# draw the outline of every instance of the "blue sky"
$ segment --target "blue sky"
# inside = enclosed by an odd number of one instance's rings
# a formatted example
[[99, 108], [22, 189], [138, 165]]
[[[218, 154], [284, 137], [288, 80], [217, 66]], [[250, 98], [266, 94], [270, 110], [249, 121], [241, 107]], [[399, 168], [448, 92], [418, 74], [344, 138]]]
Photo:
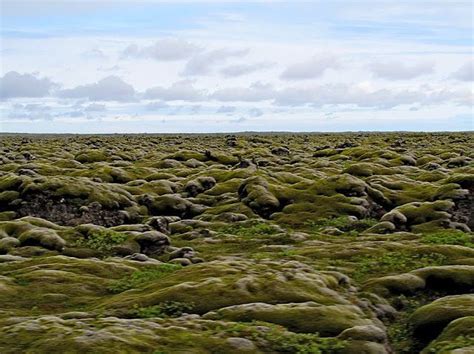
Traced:
[[262, 1], [258, 2], [240, 1], [106, 1], [83, 0], [43, 1], [5, 0], [1, 2], [0, 130], [6, 132], [142, 133], [175, 132], [276, 131], [422, 130], [473, 130], [473, 2], [419, 1], [314, 1], [298, 2]]

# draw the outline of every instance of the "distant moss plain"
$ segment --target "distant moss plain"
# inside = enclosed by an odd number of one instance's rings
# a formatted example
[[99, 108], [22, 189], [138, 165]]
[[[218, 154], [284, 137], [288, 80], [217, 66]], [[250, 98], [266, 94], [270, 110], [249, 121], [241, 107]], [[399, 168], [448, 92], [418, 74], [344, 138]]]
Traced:
[[473, 312], [474, 256], [474, 133], [362, 133], [320, 134], [107, 135], [99, 136], [65, 135], [0, 135], [0, 351], [4, 353], [339, 353], [467, 353], [474, 350]]

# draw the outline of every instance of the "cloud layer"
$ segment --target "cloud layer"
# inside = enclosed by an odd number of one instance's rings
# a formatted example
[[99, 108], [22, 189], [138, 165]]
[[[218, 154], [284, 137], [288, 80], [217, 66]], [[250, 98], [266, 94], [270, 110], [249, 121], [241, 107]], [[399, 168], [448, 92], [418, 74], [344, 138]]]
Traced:
[[385, 79], [392, 80], [403, 80], [412, 79], [423, 75], [432, 73], [434, 68], [434, 63], [430, 62], [426, 63], [410, 64], [406, 64], [401, 62], [391, 61], [385, 62], [379, 61], [381, 62], [375, 62], [369, 65], [370, 69], [375, 76]]
[[8, 98], [25, 97], [43, 97], [49, 95], [50, 91], [57, 85], [48, 78], [40, 78], [33, 74], [25, 73], [26, 74], [21, 74], [15, 71], [10, 71], [0, 78], [0, 98], [4, 99]]
[[[251, 130], [316, 130], [322, 127], [344, 130], [365, 127], [411, 128], [434, 127], [473, 129], [472, 117], [474, 66], [472, 59], [472, 20], [469, 6], [459, 3], [431, 2], [429, 8], [416, 3], [392, 4], [368, 1], [370, 11], [362, 10], [358, 2], [337, 2], [326, 7], [321, 2], [247, 3], [244, 7], [234, 2], [208, 3], [168, 3], [147, 1], [140, 4], [127, 0], [113, 7], [105, 2], [72, 0], [71, 6], [52, 6], [50, 2], [39, 0], [27, 8], [11, 0], [6, 0], [1, 9], [8, 15], [2, 16], [2, 65], [0, 69], [0, 128], [4, 130], [31, 129], [27, 121], [52, 123], [44, 126], [67, 130], [68, 124], [96, 121], [92, 126], [102, 131], [134, 128], [133, 123], [157, 125], [157, 131], [170, 130]], [[431, 123], [431, 119], [440, 119], [438, 126]]]
[[58, 92], [58, 96], [64, 98], [86, 98], [90, 100], [107, 101], [130, 101], [134, 99], [135, 93], [135, 89], [129, 84], [125, 82], [120, 78], [116, 76], [108, 76], [95, 83], [81, 85], [71, 89], [62, 90]]
[[201, 50], [198, 46], [192, 44], [187, 41], [175, 38], [166, 38], [157, 41], [151, 45], [141, 47], [136, 44], [131, 44], [124, 49], [122, 53], [122, 58], [142, 58], [153, 59], [159, 61], [172, 61], [188, 59], [190, 57]]

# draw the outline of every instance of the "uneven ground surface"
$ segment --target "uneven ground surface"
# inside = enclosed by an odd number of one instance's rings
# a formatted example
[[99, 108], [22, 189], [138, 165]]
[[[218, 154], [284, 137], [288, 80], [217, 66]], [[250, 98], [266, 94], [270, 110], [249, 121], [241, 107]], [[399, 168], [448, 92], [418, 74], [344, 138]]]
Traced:
[[474, 353], [474, 237], [470, 230], [474, 227], [474, 133], [420, 134], [351, 133], [341, 134], [102, 136], [1, 136], [0, 147], [0, 353], [436, 353]]

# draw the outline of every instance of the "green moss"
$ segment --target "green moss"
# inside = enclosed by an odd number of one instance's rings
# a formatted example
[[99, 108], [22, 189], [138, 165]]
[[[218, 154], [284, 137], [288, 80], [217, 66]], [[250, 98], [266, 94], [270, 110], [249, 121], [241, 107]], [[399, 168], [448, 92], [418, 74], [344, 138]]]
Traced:
[[353, 164], [347, 167], [343, 172], [356, 176], [363, 177], [368, 177], [374, 175], [378, 175], [393, 174], [396, 172], [386, 167], [379, 164], [367, 163], [362, 162], [360, 163]]
[[352, 231], [356, 233], [367, 229], [375, 225], [378, 222], [374, 219], [369, 218], [358, 220], [360, 219], [355, 220], [347, 216], [342, 216], [328, 219], [320, 219], [309, 221], [306, 223], [308, 231], [314, 232], [318, 232], [328, 227], [334, 227], [346, 232]]
[[276, 197], [269, 189], [269, 183], [263, 178], [258, 176], [256, 177], [252, 177], [244, 181], [239, 188], [239, 192], [242, 201], [258, 214], [264, 217], [268, 217], [280, 208], [280, 201]]
[[[343, 301], [332, 288], [338, 288], [338, 282], [334, 276], [313, 271], [298, 263], [278, 266], [274, 263], [268, 264], [257, 264], [247, 261], [214, 261], [187, 267], [173, 274], [173, 276], [164, 278], [159, 282], [152, 283], [142, 289], [124, 292], [103, 304], [107, 308], [122, 311], [136, 303], [143, 307], [152, 306], [165, 301], [177, 301], [195, 304], [194, 312], [201, 314], [222, 307], [252, 302], [262, 302], [279, 303], [313, 301], [328, 305]], [[306, 269], [305, 274], [301, 273], [301, 269]]]
[[353, 200], [349, 197], [340, 194], [336, 194], [332, 196], [326, 196], [318, 195], [313, 197], [311, 202], [299, 202], [285, 206], [281, 212], [274, 213], [271, 218], [273, 220], [278, 223], [287, 225], [296, 228], [304, 228], [311, 221], [317, 222], [321, 219], [327, 219], [336, 218], [342, 215], [353, 215], [360, 218], [364, 218], [366, 216], [367, 212], [366, 208], [361, 205], [353, 204]]
[[37, 245], [48, 249], [61, 251], [67, 243], [55, 232], [56, 231], [43, 228], [34, 228], [24, 232], [19, 235], [18, 239], [22, 245]]
[[422, 351], [422, 354], [434, 353], [441, 354], [446, 354], [451, 353], [458, 348], [460, 353], [468, 353], [474, 349], [474, 316], [467, 316], [450, 322], [449, 324], [437, 338], [427, 347]]
[[395, 224], [395, 226], [400, 227], [400, 225], [405, 225], [413, 228], [413, 225], [418, 226], [428, 225], [428, 227], [419, 228], [419, 231], [428, 231], [430, 228], [435, 229], [441, 227], [441, 222], [449, 221], [451, 217], [451, 213], [447, 213], [454, 207], [454, 202], [447, 200], [440, 200], [433, 202], [414, 202], [405, 204], [394, 209], [384, 215], [381, 219], [383, 221], [389, 221]]
[[9, 173], [2, 176], [0, 176], [0, 191], [12, 190], [16, 190], [22, 183], [24, 179], [20, 176], [10, 173]]
[[62, 197], [70, 199], [74, 199], [81, 205], [85, 201], [90, 202], [97, 202], [108, 208], [117, 208], [117, 206], [129, 206], [133, 204], [133, 196], [127, 191], [119, 185], [94, 182], [87, 178], [83, 177], [72, 177], [54, 176], [56, 177], [43, 178], [32, 181], [24, 182], [20, 189], [21, 196], [33, 195], [40, 193], [50, 193], [55, 197]]
[[249, 237], [262, 236], [275, 234], [278, 230], [276, 229], [274, 225], [268, 224], [266, 223], [253, 222], [249, 223], [232, 225], [225, 226], [218, 229], [218, 231], [223, 233]]
[[413, 326], [415, 335], [425, 340], [434, 338], [452, 321], [467, 316], [474, 316], [474, 295], [470, 294], [463, 295], [459, 295], [447, 296], [436, 300], [429, 304], [419, 308], [414, 312], [410, 319], [410, 322]]
[[200, 161], [207, 161], [207, 156], [206, 158], [205, 154], [194, 151], [185, 150], [181, 150], [167, 157], [169, 159], [173, 159], [179, 161], [186, 161], [192, 159], [194, 159]]
[[294, 332], [312, 333], [317, 332], [324, 336], [334, 336], [339, 334], [344, 330], [356, 326], [374, 324], [371, 320], [367, 318], [359, 308], [353, 305], [333, 305], [325, 306], [312, 302], [306, 302], [304, 303], [294, 303], [273, 305], [262, 303], [253, 303], [222, 308], [218, 310], [204, 315], [204, 318], [215, 319], [223, 319], [235, 321], [250, 321], [255, 320], [268, 322], [278, 324], [284, 326]]
[[75, 156], [75, 160], [80, 162], [83, 163], [91, 163], [95, 162], [106, 161], [107, 157], [106, 153], [102, 150], [94, 150], [90, 149], [92, 150], [86, 150], [81, 152]]
[[13, 220], [16, 216], [16, 212], [12, 211], [3, 211], [5, 212], [0, 212], [0, 221], [8, 221]]
[[0, 192], [0, 203], [5, 204], [7, 204], [18, 198], [20, 194], [16, 191], [2, 191], [4, 192]]
[[[472, 189], [472, 133], [394, 133], [296, 134], [241, 134], [235, 139], [221, 135], [7, 136], [1, 136], [0, 197], [3, 210], [0, 232], [0, 352], [4, 352], [177, 353], [380, 353], [392, 349], [397, 353], [419, 353], [428, 341], [411, 332], [410, 315], [418, 308], [449, 294], [468, 294], [474, 290], [472, 234], [458, 221], [469, 223], [469, 200]], [[469, 332], [458, 329], [433, 341], [433, 351], [442, 353], [459, 348], [470, 349]], [[201, 258], [191, 258], [197, 262], [183, 268], [157, 262], [181, 247], [192, 247]], [[120, 227], [105, 229], [97, 225], [59, 226], [44, 219], [65, 223], [104, 223], [110, 219]], [[151, 216], [176, 215], [173, 219], [146, 224]], [[35, 208], [44, 218], [14, 218], [33, 212]], [[338, 334], [343, 329], [345, 348], [337, 338], [322, 336]], [[384, 320], [389, 332], [388, 343], [381, 325], [376, 317]], [[123, 257], [138, 251], [153, 258]], [[88, 238], [95, 233], [107, 233], [107, 237]], [[226, 319], [209, 319], [209, 312]], [[167, 232], [171, 220], [169, 237], [151, 228]], [[393, 317], [391, 303], [399, 312]], [[463, 327], [473, 327], [471, 322], [463, 322]], [[251, 322], [255, 317], [267, 322]]]

